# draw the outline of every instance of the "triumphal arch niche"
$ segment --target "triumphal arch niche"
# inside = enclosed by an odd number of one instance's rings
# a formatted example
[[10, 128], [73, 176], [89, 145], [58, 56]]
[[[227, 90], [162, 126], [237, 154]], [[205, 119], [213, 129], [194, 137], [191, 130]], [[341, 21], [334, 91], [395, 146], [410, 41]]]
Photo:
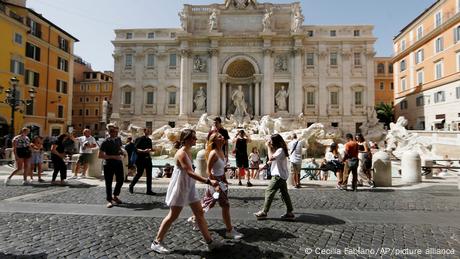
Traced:
[[257, 119], [265, 115], [294, 119], [302, 112], [306, 123], [319, 122], [352, 129], [359, 123], [366, 122], [367, 113], [374, 104], [374, 72], [373, 60], [375, 39], [372, 34], [372, 25], [339, 25], [327, 26], [303, 25], [304, 16], [299, 2], [285, 4], [271, 3], [261, 3], [255, 0], [226, 0], [219, 3], [207, 5], [185, 5], [178, 14], [181, 28], [169, 29], [116, 29], [115, 50], [115, 69], [113, 99], [114, 107], [112, 119], [131, 122], [138, 125], [148, 124], [158, 128], [169, 122], [177, 124], [194, 123], [203, 114]]

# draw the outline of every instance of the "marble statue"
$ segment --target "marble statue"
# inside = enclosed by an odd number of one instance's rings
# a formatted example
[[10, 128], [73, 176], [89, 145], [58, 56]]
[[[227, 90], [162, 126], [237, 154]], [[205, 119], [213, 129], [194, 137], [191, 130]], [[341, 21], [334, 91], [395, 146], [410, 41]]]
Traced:
[[257, 1], [255, 0], [225, 0], [224, 4], [226, 9], [227, 9], [232, 5], [239, 9], [245, 9], [247, 6], [252, 5], [255, 7], [257, 6]]
[[211, 119], [212, 120], [211, 116], [207, 116], [209, 115], [206, 113], [205, 113], [201, 115], [196, 125], [195, 130], [197, 131], [201, 131], [208, 132], [212, 125]]
[[217, 10], [215, 9], [214, 8], [209, 18], [209, 31], [212, 32], [212, 31], [217, 30]]
[[264, 32], [268, 32], [271, 31], [271, 21], [273, 14], [273, 10], [271, 7], [270, 9], [266, 9], [265, 12], [262, 22], [263, 24], [263, 30]]
[[288, 71], [288, 66], [287, 57], [283, 55], [284, 56], [277, 56], [276, 62], [275, 65], [275, 71], [278, 72], [284, 72]]
[[279, 90], [275, 96], [276, 106], [276, 112], [285, 111], [287, 111], [287, 103], [288, 93], [285, 89], [285, 86], [283, 85], [280, 90]]
[[248, 115], [247, 110], [247, 105], [245, 101], [245, 98], [244, 93], [242, 90], [242, 85], [239, 85], [237, 89], [237, 90], [234, 91], [231, 98], [235, 107], [234, 115], [243, 117], [247, 115]]
[[200, 87], [196, 92], [194, 99], [195, 108], [194, 112], [205, 112], [206, 110], [206, 94], [202, 86], [200, 86]]
[[206, 62], [202, 60], [203, 59], [199, 56], [195, 56], [194, 59], [193, 63], [193, 67], [194, 71], [201, 72], [205, 72], [206, 68]]
[[299, 7], [297, 7], [294, 13], [294, 19], [292, 29], [293, 32], [300, 32], [301, 26], [302, 26], [304, 21], [304, 17], [302, 13], [301, 12], [301, 8]]
[[183, 11], [182, 11], [178, 13], [178, 15], [180, 18], [181, 26], [184, 31], [187, 31], [187, 16], [185, 12]]

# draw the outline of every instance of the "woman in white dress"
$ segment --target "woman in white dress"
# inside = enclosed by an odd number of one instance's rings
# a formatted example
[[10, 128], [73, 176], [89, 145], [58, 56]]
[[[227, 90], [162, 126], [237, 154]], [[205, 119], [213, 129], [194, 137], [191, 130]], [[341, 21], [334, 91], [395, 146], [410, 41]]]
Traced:
[[201, 205], [200, 198], [195, 187], [196, 180], [214, 186], [218, 185], [218, 181], [206, 178], [194, 173], [192, 166], [192, 160], [191, 147], [196, 144], [196, 134], [194, 130], [186, 129], [181, 132], [180, 140], [174, 144], [178, 150], [175, 155], [176, 164], [172, 176], [167, 192], [165, 202], [171, 208], [168, 214], [163, 220], [157, 233], [156, 237], [151, 245], [151, 249], [158, 253], [168, 253], [169, 251], [165, 246], [163, 241], [166, 234], [173, 222], [177, 219], [185, 205], [189, 205], [196, 219], [197, 224], [208, 246], [209, 250], [213, 250], [223, 245], [217, 240], [213, 240], [208, 230], [207, 222], [206, 222]]

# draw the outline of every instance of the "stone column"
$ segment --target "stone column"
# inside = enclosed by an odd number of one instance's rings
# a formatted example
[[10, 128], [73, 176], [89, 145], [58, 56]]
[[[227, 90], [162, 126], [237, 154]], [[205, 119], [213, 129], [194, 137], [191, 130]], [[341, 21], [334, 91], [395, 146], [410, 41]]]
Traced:
[[350, 85], [351, 70], [353, 66], [351, 63], [351, 51], [347, 45], [341, 55], [342, 60], [341, 64], [342, 76], [342, 87], [341, 85], [342, 93], [342, 98], [340, 98], [339, 104], [341, 108], [343, 116], [351, 116], [351, 111], [354, 104], [352, 101], [354, 100], [353, 92]]
[[209, 50], [209, 54], [211, 58], [210, 72], [209, 77], [209, 86], [208, 90], [209, 92], [208, 96], [212, 96], [211, 97], [208, 101], [208, 110], [211, 116], [212, 115], [218, 115], [219, 106], [218, 103], [220, 90], [218, 78], [218, 49], [216, 48], [212, 48]]
[[112, 107], [113, 111], [110, 120], [119, 121], [120, 119], [120, 113], [119, 113], [121, 105], [120, 80], [121, 71], [122, 67], [122, 61], [123, 63], [122, 55], [119, 51], [115, 51], [113, 55], [114, 61], [114, 74], [113, 81], [112, 102]]
[[329, 99], [330, 99], [328, 91], [325, 84], [325, 79], [327, 76], [327, 70], [328, 62], [327, 60], [328, 54], [326, 50], [320, 50], [319, 55], [318, 63], [319, 75], [318, 79], [319, 87], [319, 95], [318, 99], [319, 115], [321, 117], [327, 117], [327, 107], [329, 103]]
[[255, 83], [255, 110], [254, 112], [255, 116], [260, 116], [260, 85], [261, 85], [260, 81], [259, 81]]
[[374, 109], [375, 104], [375, 100], [374, 73], [374, 59], [375, 53], [372, 46], [368, 47], [371, 48], [366, 54], [366, 61], [367, 69], [366, 74], [367, 76], [366, 81], [367, 83], [365, 93], [367, 93], [367, 98], [365, 97], [363, 101], [366, 102], [366, 106], [368, 107], [372, 107], [372, 112]]
[[186, 49], [182, 49], [181, 52], [181, 63], [180, 80], [179, 113], [179, 117], [183, 117], [189, 114], [190, 110], [187, 95], [191, 94], [190, 87], [190, 82], [191, 80], [189, 78], [190, 74], [189, 67], [189, 61], [191, 54], [190, 50]]
[[273, 50], [267, 47], [264, 51], [264, 74], [262, 95], [263, 97], [263, 104], [262, 109], [263, 115], [269, 115], [274, 113], [274, 95], [273, 72], [273, 57], [272, 59]]
[[302, 65], [302, 50], [300, 47], [296, 47], [293, 51], [294, 59], [294, 91], [290, 91], [291, 94], [289, 99], [294, 101], [294, 109], [290, 110], [290, 114], [298, 115], [302, 112], [303, 102], [303, 95], [301, 94], [303, 90], [302, 87], [303, 68]]
[[224, 116], [226, 115], [226, 110], [227, 106], [226, 101], [226, 90], [227, 84], [226, 79], [227, 78], [223, 77], [221, 79], [221, 114], [219, 115]]

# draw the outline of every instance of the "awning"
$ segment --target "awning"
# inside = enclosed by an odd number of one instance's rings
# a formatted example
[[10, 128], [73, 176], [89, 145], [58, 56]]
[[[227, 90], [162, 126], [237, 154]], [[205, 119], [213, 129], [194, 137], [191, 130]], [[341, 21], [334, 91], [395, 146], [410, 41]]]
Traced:
[[436, 119], [431, 122], [434, 124], [438, 124], [445, 123], [445, 119]]

